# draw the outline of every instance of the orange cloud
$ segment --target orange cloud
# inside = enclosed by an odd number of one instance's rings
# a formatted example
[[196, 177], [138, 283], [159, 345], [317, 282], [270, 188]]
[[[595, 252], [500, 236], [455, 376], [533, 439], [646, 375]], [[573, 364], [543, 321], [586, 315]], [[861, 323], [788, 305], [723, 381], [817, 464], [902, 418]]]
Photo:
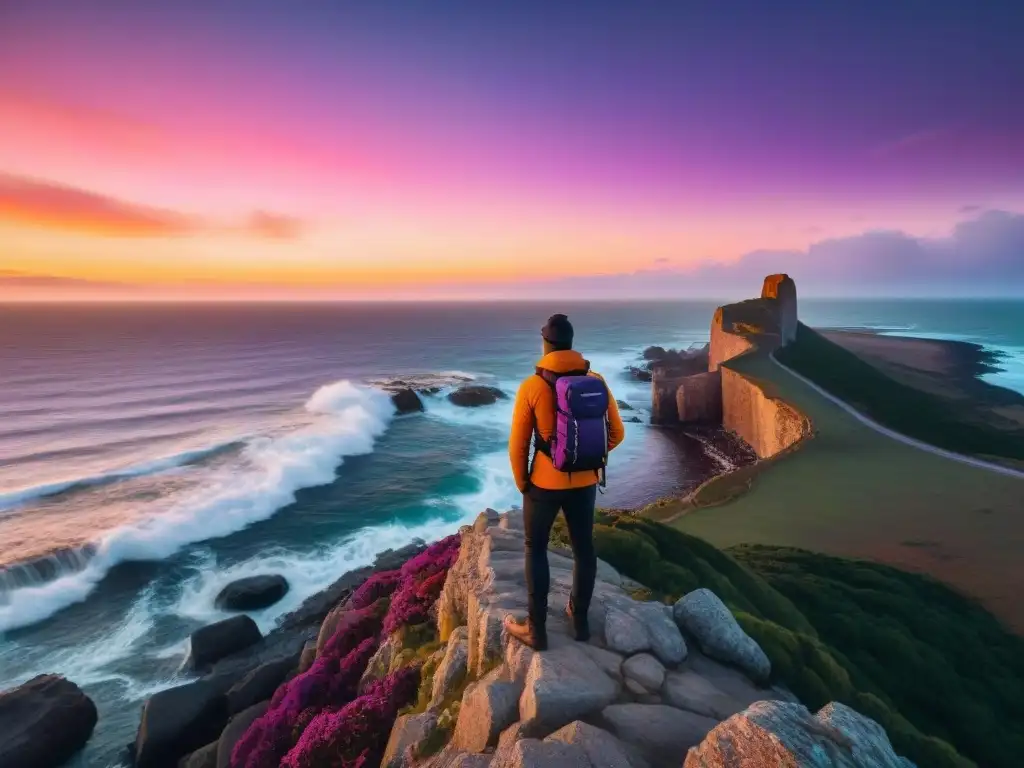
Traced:
[[250, 234], [270, 239], [294, 239], [302, 235], [303, 223], [300, 219], [286, 215], [258, 210], [253, 212], [248, 221], [246, 229]]
[[99, 193], [41, 180], [0, 174], [0, 218], [17, 223], [103, 235], [138, 237], [167, 236], [188, 234], [201, 228], [201, 221], [177, 212], [131, 203]]
[[0, 173], [0, 220], [37, 227], [70, 231], [90, 235], [126, 237], [161, 237], [190, 235], [202, 232], [242, 232], [252, 236], [276, 240], [297, 238], [302, 233], [303, 221], [295, 217], [261, 210], [254, 211], [241, 226], [215, 223], [197, 216], [127, 201], [97, 192], [39, 179]]

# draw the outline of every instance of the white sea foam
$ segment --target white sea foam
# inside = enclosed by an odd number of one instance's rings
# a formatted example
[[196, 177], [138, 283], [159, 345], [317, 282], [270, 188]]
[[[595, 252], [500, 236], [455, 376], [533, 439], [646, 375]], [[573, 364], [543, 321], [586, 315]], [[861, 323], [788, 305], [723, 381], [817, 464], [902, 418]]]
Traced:
[[342, 381], [319, 388], [305, 404], [306, 415], [294, 429], [274, 437], [261, 436], [248, 441], [236, 461], [212, 471], [194, 490], [169, 498], [159, 511], [131, 524], [106, 532], [95, 544], [95, 553], [84, 569], [43, 584], [23, 587], [0, 595], [0, 632], [37, 622], [74, 603], [84, 600], [113, 566], [124, 561], [164, 559], [189, 543], [225, 536], [273, 515], [278, 509], [294, 501], [296, 490], [331, 482], [343, 457], [371, 452], [376, 438], [384, 433], [393, 413], [393, 406], [385, 393]]

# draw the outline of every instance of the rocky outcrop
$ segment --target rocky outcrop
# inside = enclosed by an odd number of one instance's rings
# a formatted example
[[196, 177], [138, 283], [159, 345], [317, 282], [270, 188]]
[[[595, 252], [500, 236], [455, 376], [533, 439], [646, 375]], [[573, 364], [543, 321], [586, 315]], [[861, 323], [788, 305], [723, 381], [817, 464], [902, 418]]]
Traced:
[[207, 678], [159, 692], [150, 698], [143, 707], [140, 724], [134, 747], [134, 756], [136, 768], [161, 768], [175, 765], [178, 759], [218, 739], [228, 719], [225, 692], [238, 680], [234, 675]]
[[286, 578], [278, 574], [271, 575], [258, 575], [237, 580], [227, 585], [215, 598], [215, 606], [219, 609], [227, 611], [244, 611], [259, 610], [274, 604], [284, 597], [290, 588]]
[[232, 716], [261, 702], [270, 699], [277, 687], [297, 669], [300, 658], [297, 654], [261, 665], [247, 674], [226, 692], [227, 714]]
[[752, 679], [759, 682], [767, 682], [771, 669], [769, 660], [758, 644], [743, 631], [733, 615], [721, 600], [710, 590], [702, 588], [685, 595], [673, 606], [673, 614], [676, 621], [688, 634], [695, 638], [702, 651], [713, 658], [734, 665], [745, 672]]
[[262, 635], [253, 619], [246, 615], [240, 615], [197, 629], [190, 637], [190, 651], [186, 664], [193, 669], [200, 670], [208, 667], [218, 660], [256, 644], [262, 640]]
[[465, 385], [448, 394], [448, 400], [455, 405], [463, 407], [478, 407], [492, 404], [502, 399], [507, 399], [507, 395], [501, 390], [495, 387], [480, 385]]
[[391, 395], [391, 399], [397, 413], [400, 414], [405, 414], [421, 412], [425, 410], [424, 404], [416, 391], [410, 388], [403, 388], [395, 392]]
[[813, 716], [803, 705], [762, 700], [715, 727], [699, 745], [689, 751], [684, 764], [685, 768], [738, 768], [742, 766], [780, 765], [795, 768], [913, 768], [913, 763], [895, 754], [882, 726], [841, 704], [831, 703]]
[[223, 730], [217, 742], [217, 768], [231, 768], [231, 755], [235, 745], [253, 722], [265, 713], [270, 701], [263, 701], [248, 708], [238, 713], [231, 718]]
[[720, 370], [684, 377], [678, 384], [676, 391], [676, 407], [678, 420], [683, 423], [701, 422], [720, 423], [722, 419], [722, 383]]
[[792, 406], [780, 399], [769, 395], [762, 384], [724, 366], [721, 371], [723, 392], [723, 424], [743, 439], [761, 459], [773, 457], [792, 447], [812, 432], [809, 420]]
[[[564, 609], [572, 584], [572, 560], [557, 549], [547, 552], [552, 580], [548, 620], [549, 650], [538, 653], [505, 635], [501, 621], [506, 614], [524, 616], [526, 595], [522, 562], [523, 540], [521, 511], [499, 514], [490, 509], [462, 529], [459, 557], [449, 572], [437, 609], [438, 634], [450, 643], [433, 679], [428, 712], [435, 712], [440, 729], [450, 710], [439, 711], [451, 687], [438, 679], [447, 677], [446, 664], [461, 668], [462, 655], [470, 683], [462, 697], [447, 746], [431, 758], [401, 765], [452, 766], [461, 756], [480, 755], [495, 747], [490, 767], [532, 765], [618, 766], [640, 768], [650, 765], [681, 765], [687, 749], [696, 745], [722, 720], [749, 705], [749, 696], [777, 696], [732, 669], [688, 649], [672, 607], [658, 602], [636, 600], [623, 588], [636, 586], [602, 561], [589, 616], [593, 638], [587, 643], [573, 641]], [[392, 734], [396, 749], [421, 737]], [[418, 724], [403, 723], [406, 731]]]
[[95, 704], [73, 683], [57, 675], [41, 675], [13, 689], [0, 693], [0, 765], [22, 768], [47, 768], [63, 764], [85, 745], [93, 731], [98, 717]]

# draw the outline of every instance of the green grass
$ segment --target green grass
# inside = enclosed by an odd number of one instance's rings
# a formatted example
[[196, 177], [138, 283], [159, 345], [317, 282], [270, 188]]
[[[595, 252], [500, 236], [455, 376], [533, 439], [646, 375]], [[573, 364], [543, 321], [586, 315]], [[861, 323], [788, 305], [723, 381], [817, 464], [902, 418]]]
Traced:
[[881, 424], [906, 435], [951, 451], [980, 456], [994, 456], [1020, 460], [1024, 459], [1024, 431], [1012, 432], [967, 421], [956, 404], [950, 400], [900, 383], [856, 355], [801, 324], [798, 328], [797, 342], [776, 352], [777, 359]]
[[[1005, 631], [991, 615], [936, 581], [883, 566], [786, 548], [750, 546], [723, 552], [707, 542], [651, 520], [602, 513], [594, 530], [598, 555], [651, 590], [653, 598], [671, 601], [698, 587], [710, 588], [724, 601], [772, 660], [773, 679], [786, 685], [813, 710], [832, 700], [846, 703], [884, 725], [897, 751], [922, 766], [1017, 766], [1024, 751], [1024, 733], [1017, 726], [1024, 718], [1024, 641]], [[565, 526], [560, 519], [551, 536], [564, 545]]]
[[977, 599], [1010, 626], [1024, 633], [1024, 569], [1020, 554], [1024, 549], [1024, 481], [930, 454], [877, 433], [772, 362], [768, 355], [760, 351], [727, 361], [728, 368], [771, 387], [771, 391], [811, 419], [815, 434], [790, 452], [711, 482], [700, 493], [716, 503], [690, 508], [680, 503], [643, 512], [669, 521], [672, 526], [724, 548], [740, 544], [791, 546], [834, 555], [884, 562], [906, 570], [926, 573]]

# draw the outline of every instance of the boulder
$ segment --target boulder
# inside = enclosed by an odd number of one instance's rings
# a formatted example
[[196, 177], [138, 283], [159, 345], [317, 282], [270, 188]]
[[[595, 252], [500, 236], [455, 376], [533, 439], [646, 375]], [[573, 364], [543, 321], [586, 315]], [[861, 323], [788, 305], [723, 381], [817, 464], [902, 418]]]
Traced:
[[634, 423], [639, 424], [643, 423], [641, 418], [638, 416], [633, 416], [623, 420], [627, 423]]
[[193, 752], [180, 760], [178, 764], [178, 768], [217, 768], [217, 751], [218, 743], [215, 741]]
[[711, 657], [739, 667], [755, 682], [766, 682], [770, 675], [770, 662], [760, 646], [742, 630], [735, 618], [722, 601], [710, 590], [701, 588], [686, 595], [677, 602], [672, 610], [677, 625], [695, 638], [702, 651]]
[[178, 759], [218, 739], [228, 720], [226, 692], [238, 680], [238, 676], [214, 676], [156, 693], [144, 704], [135, 744], [135, 764], [137, 768], [173, 766]]
[[622, 666], [622, 672], [628, 680], [632, 680], [641, 685], [645, 692], [656, 692], [660, 690], [665, 679], [666, 669], [655, 657], [648, 654], [638, 654], [626, 660]]
[[324, 647], [334, 634], [341, 619], [348, 609], [343, 603], [331, 609], [321, 623], [316, 641], [315, 652], [315, 657], [319, 657]]
[[231, 716], [272, 697], [277, 688], [296, 670], [299, 660], [298, 654], [263, 664], [250, 672], [226, 692], [227, 714]]
[[681, 764], [690, 748], [699, 744], [719, 721], [668, 706], [628, 703], [611, 705], [601, 712], [600, 720], [606, 729], [621, 740], [636, 747], [653, 766], [671, 766], [675, 768]]
[[711, 681], [689, 670], [681, 672], [670, 672], [664, 681], [663, 697], [665, 702], [675, 707], [719, 720], [723, 720], [744, 709], [750, 702], [736, 700], [718, 688]]
[[519, 717], [525, 722], [531, 736], [546, 733], [600, 711], [616, 698], [619, 687], [588, 654], [580, 649], [580, 644], [573, 643], [541, 653], [533, 654], [526, 676], [523, 693], [519, 702]]
[[468, 655], [468, 632], [466, 627], [459, 627], [454, 630], [449, 638], [443, 659], [434, 672], [430, 707], [438, 706], [453, 693], [459, 684], [464, 680], [467, 673]]
[[840, 704], [829, 704], [814, 717], [803, 705], [763, 700], [754, 704], [715, 727], [699, 745], [689, 751], [684, 764], [685, 768], [731, 768], [738, 765], [784, 765], [793, 768], [906, 768], [909, 761], [895, 754], [881, 726]]
[[668, 353], [666, 349], [659, 346], [654, 345], [646, 348], [642, 354], [643, 359], [647, 361], [655, 361], [664, 359]]
[[679, 629], [671, 618], [668, 607], [656, 602], [639, 603], [618, 601], [615, 606], [609, 606], [605, 612], [604, 633], [605, 641], [609, 648], [619, 653], [630, 655], [644, 651], [650, 651], [665, 665], [677, 664], [686, 658], [687, 649]]
[[90, 737], [98, 719], [96, 706], [77, 685], [57, 675], [41, 675], [0, 694], [0, 765], [22, 768], [46, 768], [62, 764], [83, 747]]
[[219, 610], [234, 611], [244, 611], [259, 610], [274, 604], [284, 597], [289, 590], [289, 584], [285, 577], [278, 574], [259, 575], [236, 580], [224, 587], [215, 599], [215, 605]]
[[632, 762], [624, 745], [615, 737], [606, 731], [581, 721], [574, 721], [544, 739], [545, 743], [560, 742], [581, 747], [593, 768], [633, 768]]
[[651, 382], [653, 378], [653, 374], [648, 368], [639, 366], [630, 366], [628, 369], [629, 374], [634, 380], [642, 382]]
[[465, 385], [448, 394], [448, 400], [455, 405], [465, 407], [477, 407], [490, 405], [502, 399], [507, 399], [507, 395], [501, 390], [495, 387], [480, 385]]
[[230, 719], [217, 742], [217, 768], [231, 768], [231, 755], [236, 744], [246, 732], [251, 724], [265, 713], [269, 705], [269, 701], [263, 701], [240, 712]]
[[[392, 402], [398, 414], [405, 414], [421, 412], [425, 409], [422, 401], [416, 391], [410, 388], [404, 388], [394, 392], [391, 396]], [[426, 394], [434, 394], [439, 389], [435, 388], [427, 388], [422, 391]]]
[[470, 752], [481, 752], [489, 746], [495, 745], [501, 732], [516, 721], [521, 687], [518, 683], [502, 679], [502, 669], [497, 667], [480, 680], [470, 685], [463, 696], [458, 719], [451, 743], [455, 748]]
[[407, 768], [413, 763], [409, 758], [416, 752], [437, 729], [437, 713], [430, 711], [420, 714], [401, 715], [397, 718], [392, 729], [384, 754], [380, 764], [381, 768]]
[[315, 640], [309, 640], [304, 646], [299, 657], [298, 672], [300, 674], [308, 670], [313, 664], [317, 657], [317, 645]]
[[370, 659], [360, 680], [359, 689], [363, 690], [369, 682], [381, 679], [388, 674], [393, 661], [401, 650], [399, 635], [395, 633], [384, 640]]
[[489, 768], [591, 768], [591, 763], [582, 746], [557, 741], [545, 742], [529, 738], [517, 741], [508, 752], [496, 753]]
[[617, 399], [616, 403], [620, 411], [631, 411], [635, 409], [632, 406], [626, 402], [622, 400]]
[[604, 631], [606, 643], [611, 650], [622, 654], [629, 655], [648, 650], [651, 648], [650, 640], [644, 627], [632, 616], [624, 611], [610, 606], [606, 611]]
[[246, 615], [239, 615], [201, 628], [192, 633], [190, 640], [190, 649], [188, 665], [197, 670], [207, 667], [220, 659], [254, 645], [262, 640], [262, 635], [253, 619]]

